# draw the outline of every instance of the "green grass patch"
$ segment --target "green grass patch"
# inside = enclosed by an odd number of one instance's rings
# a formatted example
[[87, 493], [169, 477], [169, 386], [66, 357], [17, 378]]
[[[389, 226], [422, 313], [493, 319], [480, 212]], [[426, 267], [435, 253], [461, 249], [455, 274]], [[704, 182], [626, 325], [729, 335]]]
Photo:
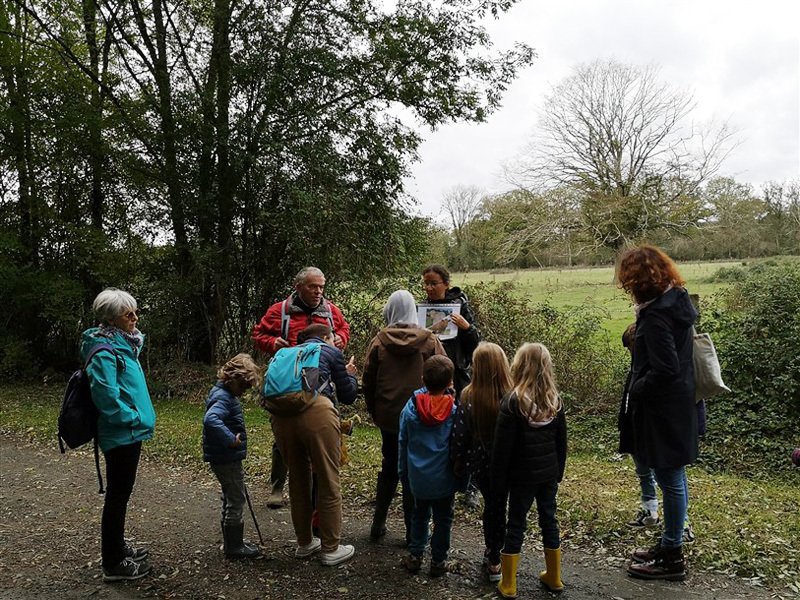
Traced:
[[[689, 470], [690, 490], [690, 515], [699, 541], [688, 550], [693, 568], [710, 569], [763, 580], [766, 584], [783, 587], [800, 586], [800, 512], [797, 508], [800, 471], [795, 473], [794, 481], [748, 479], [731, 475], [710, 474], [698, 467]], [[570, 419], [570, 445], [566, 476], [560, 491], [559, 514], [567, 546], [593, 548], [612, 559], [625, 557], [635, 547], [652, 543], [654, 533], [632, 530], [624, 525], [638, 508], [638, 486], [631, 458], [616, 456], [616, 434], [612, 418], [594, 416]], [[190, 398], [156, 398], [157, 425], [155, 438], [143, 446], [145, 455], [164, 463], [178, 463], [194, 469], [204, 469], [201, 451], [203, 403], [198, 394]], [[35, 387], [0, 387], [0, 428], [52, 445], [53, 452], [58, 452], [55, 427], [62, 389]], [[367, 504], [374, 496], [375, 477], [380, 465], [380, 434], [376, 428], [362, 424], [347, 442], [349, 459], [342, 476], [344, 501], [351, 506]], [[244, 400], [249, 439], [248, 477], [259, 480], [268, 476], [272, 437], [268, 416], [251, 396]]]
[[[619, 339], [627, 326], [634, 320], [630, 299], [614, 282], [614, 267], [595, 267], [591, 268], [537, 269], [502, 272], [498, 273], [489, 271], [452, 274], [453, 285], [466, 286], [480, 282], [489, 283], [512, 282], [516, 284], [516, 292], [534, 302], [542, 302], [548, 300], [557, 308], [575, 307], [586, 303], [602, 307], [608, 314], [602, 325], [614, 339]], [[679, 270], [687, 282], [687, 289], [693, 294], [698, 294], [703, 298], [710, 296], [732, 281], [715, 275], [721, 269], [731, 270], [746, 265], [749, 261], [710, 261], [678, 263]]]

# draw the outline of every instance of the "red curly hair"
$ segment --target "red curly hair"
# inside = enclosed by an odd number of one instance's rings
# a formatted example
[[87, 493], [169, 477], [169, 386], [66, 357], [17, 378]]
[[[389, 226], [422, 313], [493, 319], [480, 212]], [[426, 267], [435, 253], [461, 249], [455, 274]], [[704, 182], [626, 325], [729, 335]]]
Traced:
[[684, 287], [685, 281], [679, 273], [674, 261], [667, 256], [662, 250], [650, 245], [643, 245], [625, 251], [621, 254], [616, 271], [616, 279], [620, 287], [632, 296], [637, 303], [645, 302], [656, 298], [665, 292], [670, 286], [677, 287]]

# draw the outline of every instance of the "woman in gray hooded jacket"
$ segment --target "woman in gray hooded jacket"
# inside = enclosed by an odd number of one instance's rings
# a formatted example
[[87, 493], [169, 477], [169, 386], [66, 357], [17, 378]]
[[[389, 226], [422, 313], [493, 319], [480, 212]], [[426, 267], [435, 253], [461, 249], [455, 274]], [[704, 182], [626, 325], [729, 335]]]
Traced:
[[[377, 541], [386, 534], [385, 520], [399, 480], [398, 471], [398, 435], [400, 414], [414, 390], [422, 387], [422, 369], [424, 361], [435, 354], [446, 355], [444, 348], [434, 333], [417, 325], [417, 308], [413, 296], [406, 290], [398, 290], [390, 296], [383, 310], [383, 315], [386, 325], [371, 342], [368, 348], [362, 381], [367, 407], [376, 425], [380, 428], [382, 440], [382, 464], [377, 481], [376, 504], [370, 536], [373, 541]], [[407, 539], [414, 499], [407, 486], [403, 484], [403, 505]]]

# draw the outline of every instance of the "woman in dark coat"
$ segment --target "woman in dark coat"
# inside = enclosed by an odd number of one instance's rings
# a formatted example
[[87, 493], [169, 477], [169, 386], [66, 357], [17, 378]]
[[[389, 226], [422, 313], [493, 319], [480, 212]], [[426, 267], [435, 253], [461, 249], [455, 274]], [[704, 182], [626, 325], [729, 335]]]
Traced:
[[472, 355], [481, 339], [480, 333], [475, 324], [475, 318], [466, 295], [459, 287], [450, 287], [450, 272], [441, 265], [434, 264], [427, 267], [423, 270], [423, 286], [427, 297], [426, 304], [460, 304], [460, 315], [452, 315], [452, 321], [458, 328], [457, 337], [441, 342], [447, 354], [455, 365], [454, 386], [458, 398], [471, 379]]
[[698, 454], [698, 423], [695, 405], [692, 328], [697, 314], [673, 261], [656, 247], [642, 246], [623, 252], [617, 270], [617, 280], [620, 286], [631, 295], [637, 320], [628, 400], [632, 409], [633, 452], [636, 461], [653, 469], [657, 482], [663, 493], [663, 514], [664, 528], [661, 540], [652, 548], [635, 552], [628, 573], [633, 576], [648, 579], [684, 580], [685, 565], [682, 549], [682, 538], [688, 503], [687, 487], [685, 481], [685, 466], [694, 462]]

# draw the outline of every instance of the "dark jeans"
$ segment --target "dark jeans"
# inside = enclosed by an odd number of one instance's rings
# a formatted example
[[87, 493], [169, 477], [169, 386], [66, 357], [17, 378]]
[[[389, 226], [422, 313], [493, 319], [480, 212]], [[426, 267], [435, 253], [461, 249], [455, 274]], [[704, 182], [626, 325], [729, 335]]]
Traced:
[[431, 500], [416, 498], [411, 520], [411, 533], [409, 545], [409, 551], [413, 556], [422, 557], [428, 542], [429, 526], [431, 518], [433, 518], [434, 528], [431, 538], [431, 556], [433, 562], [441, 562], [446, 560], [450, 546], [451, 530], [454, 517], [454, 505], [455, 495], [439, 499]]
[[524, 535], [527, 528], [527, 514], [535, 500], [537, 508], [539, 525], [542, 533], [543, 547], [551, 549], [556, 549], [560, 547], [560, 537], [559, 526], [556, 516], [556, 500], [558, 485], [556, 481], [545, 483], [528, 487], [512, 487], [509, 494], [508, 505], [508, 517], [505, 534], [503, 553], [508, 554], [519, 554], [521, 549]]
[[124, 557], [124, 535], [127, 505], [135, 483], [141, 449], [141, 442], [117, 447], [104, 453], [106, 468], [106, 491], [101, 524], [101, 535], [102, 539], [101, 548], [103, 566], [110, 569], [121, 563]]
[[381, 472], [387, 481], [397, 482], [399, 478], [398, 472], [399, 448], [399, 432], [391, 432], [384, 429], [380, 429], [382, 441], [381, 450], [382, 455]]
[[484, 507], [482, 515], [482, 524], [485, 543], [485, 547], [489, 552], [488, 556], [490, 564], [495, 565], [499, 564], [500, 560], [500, 555], [503, 544], [503, 529], [504, 511], [500, 511], [495, 503], [493, 503], [490, 493], [490, 480], [488, 476], [474, 480], [484, 500]]

